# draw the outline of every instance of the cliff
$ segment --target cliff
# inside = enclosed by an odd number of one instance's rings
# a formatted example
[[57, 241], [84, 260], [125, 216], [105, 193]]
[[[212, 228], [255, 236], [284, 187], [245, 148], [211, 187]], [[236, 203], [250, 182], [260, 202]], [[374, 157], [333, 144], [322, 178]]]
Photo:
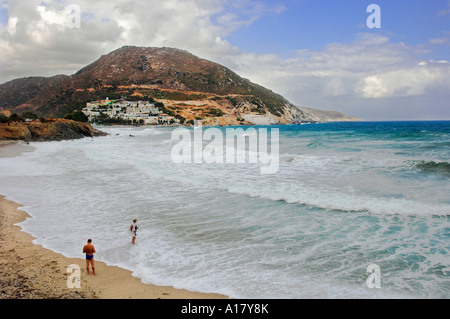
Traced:
[[359, 118], [347, 115], [340, 112], [315, 109], [304, 107], [299, 107], [299, 109], [303, 111], [310, 119], [311, 121], [316, 122], [341, 122], [358, 121], [362, 121]]
[[105, 133], [95, 129], [89, 124], [68, 120], [61, 120], [47, 120], [44, 122], [37, 121], [29, 122], [20, 122], [0, 123], [0, 140], [13, 140], [36, 141], [58, 141], [70, 139], [77, 139], [85, 137], [103, 136]]

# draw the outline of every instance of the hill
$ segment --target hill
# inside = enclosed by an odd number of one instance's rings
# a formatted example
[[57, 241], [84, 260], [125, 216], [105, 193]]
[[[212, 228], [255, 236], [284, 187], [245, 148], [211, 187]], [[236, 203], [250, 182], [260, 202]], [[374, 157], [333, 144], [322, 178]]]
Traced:
[[152, 48], [125, 46], [101, 57], [96, 61], [81, 69], [73, 75], [59, 75], [51, 77], [31, 77], [13, 80], [0, 85], [0, 111], [8, 111], [19, 114], [25, 111], [32, 111], [41, 116], [61, 117], [75, 110], [81, 110], [87, 102], [104, 98], [117, 99], [124, 96], [128, 99], [152, 99], [163, 103], [167, 113], [189, 120], [202, 118], [205, 124], [215, 125], [220, 124], [254, 124], [297, 123], [306, 121], [355, 120], [341, 113], [335, 112], [324, 117], [322, 113], [295, 106], [280, 95], [241, 77], [229, 69], [216, 63], [197, 57], [186, 51], [172, 48]]

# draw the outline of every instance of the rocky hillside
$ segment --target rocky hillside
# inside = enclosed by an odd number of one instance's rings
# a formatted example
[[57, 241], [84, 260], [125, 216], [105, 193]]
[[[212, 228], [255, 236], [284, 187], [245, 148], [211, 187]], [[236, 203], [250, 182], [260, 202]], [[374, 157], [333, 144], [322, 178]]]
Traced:
[[77, 139], [85, 137], [102, 136], [106, 134], [93, 128], [90, 124], [67, 120], [47, 120], [44, 122], [37, 121], [29, 122], [20, 122], [0, 123], [0, 140], [13, 140], [36, 141], [57, 141], [71, 139]]
[[[0, 85], [0, 110], [8, 110], [17, 114], [29, 109], [41, 116], [52, 116], [61, 117], [75, 110], [80, 110], [89, 101], [106, 98], [115, 99], [124, 96], [128, 98], [151, 98], [164, 104], [168, 113], [189, 120], [202, 118], [206, 124], [251, 124], [296, 123], [304, 121], [321, 121], [319, 114], [313, 114], [305, 108], [296, 107], [280, 95], [241, 77], [227, 68], [218, 64], [195, 56], [186, 51], [169, 48], [149, 48], [125, 46], [104, 56], [70, 76], [60, 75], [48, 78], [34, 77], [14, 80]], [[339, 113], [339, 120], [346, 119], [345, 115]], [[327, 121], [332, 120], [333, 117], [327, 117]]]
[[307, 114], [311, 121], [320, 122], [335, 122], [356, 121], [361, 121], [361, 119], [343, 114], [343, 113], [335, 111], [331, 111], [315, 109], [304, 107], [299, 108], [305, 113], [303, 114]]

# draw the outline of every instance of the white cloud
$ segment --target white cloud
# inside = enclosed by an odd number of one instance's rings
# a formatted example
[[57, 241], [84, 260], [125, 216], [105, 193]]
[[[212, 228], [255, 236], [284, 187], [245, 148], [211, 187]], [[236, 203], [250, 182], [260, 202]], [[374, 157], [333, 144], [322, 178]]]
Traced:
[[[225, 37], [238, 29], [249, 25], [265, 14], [276, 14], [283, 11], [285, 7], [278, 5], [269, 5], [257, 0], [233, 1], [209, 0], [149, 0], [143, 1], [117, 0], [113, 2], [106, 0], [32, 0], [28, 1], [10, 0], [8, 6], [9, 21], [6, 29], [0, 26], [0, 51], [6, 52], [0, 56], [1, 75], [0, 81], [28, 75], [52, 75], [56, 71], [60, 73], [72, 73], [98, 57], [124, 45], [176, 47], [190, 51], [205, 58], [213, 59], [224, 55], [235, 54], [239, 50], [228, 43]], [[81, 11], [81, 28], [73, 29], [66, 27], [69, 16], [68, 7], [74, 4], [79, 6]]]
[[42, 5], [38, 5], [36, 9], [40, 15], [42, 22], [52, 25], [53, 24], [58, 24], [62, 26], [65, 26], [67, 18], [66, 14], [66, 10], [62, 10], [56, 11], [47, 10], [47, 7]]
[[448, 1], [447, 4], [447, 8], [445, 8], [437, 12], [437, 16], [440, 17], [446, 16], [450, 14], [450, 1]]
[[328, 45], [321, 51], [299, 50], [296, 56], [290, 59], [282, 59], [275, 55], [263, 55], [241, 54], [239, 61], [234, 67], [246, 76], [262, 84], [284, 93], [290, 88], [292, 96], [297, 94], [321, 96], [337, 96], [352, 95], [358, 92], [360, 81], [367, 78], [368, 83], [374, 83], [378, 81], [375, 77], [378, 73], [383, 73], [402, 68], [412, 60], [408, 53], [411, 49], [401, 43], [390, 43], [388, 37], [362, 34], [351, 44], [333, 43]]
[[400, 96], [407, 96], [424, 95], [428, 87], [445, 86], [450, 87], [450, 67], [446, 66], [441, 67], [433, 64], [443, 64], [443, 63], [431, 61], [427, 62], [422, 61], [417, 67], [413, 67], [406, 69], [400, 69], [365, 77], [362, 81], [359, 91], [363, 97], [370, 98], [382, 98]]
[[[253, 54], [247, 58], [245, 63], [235, 66], [249, 76], [269, 85], [286, 78], [291, 82], [297, 80], [299, 84], [310, 82], [316, 88], [314, 92], [326, 96], [333, 96], [360, 93], [365, 97], [385, 97], [399, 95], [402, 90], [406, 95], [423, 94], [426, 87], [444, 80], [450, 70], [444, 61], [419, 61], [412, 53], [415, 49], [400, 43], [391, 43], [387, 37], [362, 34], [354, 42], [347, 44], [334, 43], [327, 45], [323, 51], [300, 50], [295, 58], [285, 60], [273, 55], [258, 56]], [[266, 69], [259, 71], [257, 65], [267, 65]], [[269, 72], [270, 76], [264, 76], [270, 68], [275, 72]], [[361, 88], [361, 82], [365, 84]]]
[[223, 10], [219, 0], [170, 0], [166, 1], [152, 0], [139, 2], [124, 0], [114, 1], [98, 0], [94, 1], [86, 0], [75, 1], [81, 10], [81, 28], [67, 28], [67, 21], [69, 17], [67, 7], [73, 2], [55, 0], [43, 2], [39, 0], [23, 1], [11, 0], [8, 7], [9, 19], [7, 27], [0, 28], [0, 66], [2, 71], [0, 82], [23, 76], [40, 75], [48, 76], [57, 73], [71, 74], [100, 56], [125, 45], [154, 46], [173, 46], [193, 51], [197, 53], [204, 52], [213, 54], [225, 50], [233, 50], [222, 37], [227, 31], [222, 27], [211, 22], [210, 16]]
[[18, 22], [18, 17], [10, 17], [8, 21], [7, 27], [7, 31], [10, 35], [14, 35], [16, 32], [16, 26]]
[[[429, 119], [433, 117], [433, 107], [440, 108], [440, 114], [445, 113], [444, 119], [450, 117], [450, 112], [447, 102], [450, 90], [450, 64], [445, 60], [436, 61], [419, 58], [420, 51], [403, 43], [392, 43], [388, 37], [371, 34], [359, 34], [352, 43], [331, 43], [321, 51], [299, 50], [296, 56], [286, 59], [271, 54], [261, 55], [242, 52], [227, 63], [240, 74], [283, 95], [295, 104], [300, 105], [341, 111], [364, 118], [388, 119], [388, 113], [397, 113], [404, 118], [420, 117]], [[428, 112], [422, 112], [426, 106]], [[434, 118], [443, 118], [435, 115]]]
[[[97, 58], [124, 45], [176, 47], [187, 50], [201, 57], [226, 65], [242, 76], [271, 89], [298, 105], [339, 110], [355, 115], [378, 101], [390, 98], [405, 98], [424, 97], [432, 91], [441, 97], [449, 94], [449, 64], [446, 60], [436, 61], [420, 58], [420, 51], [403, 43], [394, 43], [385, 35], [366, 33], [358, 34], [352, 43], [330, 43], [321, 50], [299, 50], [288, 59], [275, 54], [259, 54], [244, 52], [228, 43], [226, 39], [231, 34], [251, 24], [264, 15], [282, 13], [285, 7], [277, 5], [270, 6], [257, 0], [233, 1], [207, 0], [151, 0], [143, 1], [119, 0], [112, 2], [108, 0], [50, 0], [43, 2], [39, 0], [9, 0], [8, 5], [9, 20], [7, 25], [0, 25], [0, 83], [14, 78], [36, 75], [72, 74]], [[67, 28], [68, 6], [73, 3], [79, 5], [81, 12], [81, 28]], [[429, 44], [440, 45], [447, 43], [447, 37], [430, 39]]]

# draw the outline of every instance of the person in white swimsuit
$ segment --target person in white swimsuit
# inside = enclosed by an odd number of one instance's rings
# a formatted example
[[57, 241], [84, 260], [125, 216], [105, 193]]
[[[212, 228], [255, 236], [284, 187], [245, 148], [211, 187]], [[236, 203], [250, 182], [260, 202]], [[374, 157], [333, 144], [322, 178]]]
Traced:
[[136, 241], [138, 227], [137, 224], [137, 219], [134, 219], [133, 222], [130, 227], [130, 231], [132, 234], [132, 244], [135, 244], [135, 239]]

